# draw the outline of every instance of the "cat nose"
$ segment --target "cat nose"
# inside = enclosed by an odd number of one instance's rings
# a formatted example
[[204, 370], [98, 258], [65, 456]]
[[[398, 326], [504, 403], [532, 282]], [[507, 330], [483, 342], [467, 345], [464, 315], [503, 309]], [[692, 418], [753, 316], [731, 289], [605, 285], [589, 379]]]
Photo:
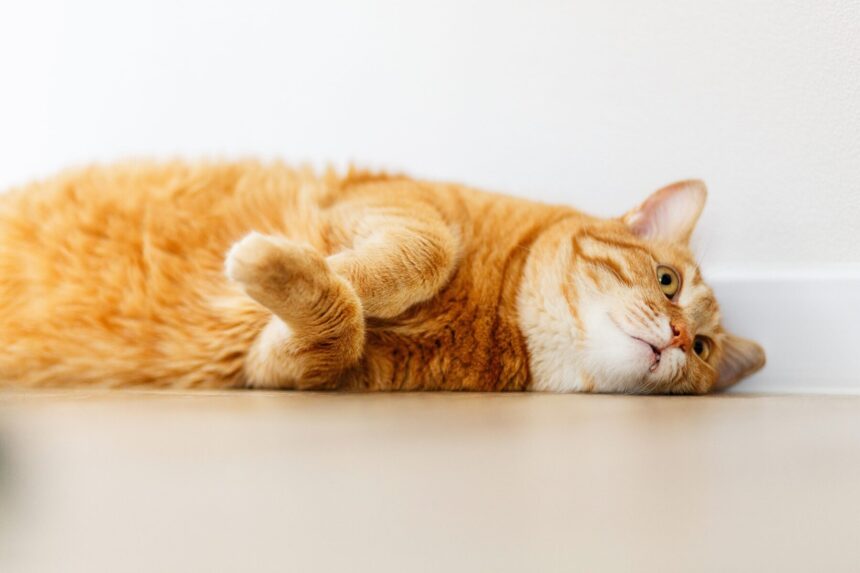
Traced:
[[670, 323], [673, 333], [673, 337], [668, 346], [669, 347], [677, 347], [685, 352], [690, 348], [691, 342], [691, 337], [685, 323], [680, 321]]

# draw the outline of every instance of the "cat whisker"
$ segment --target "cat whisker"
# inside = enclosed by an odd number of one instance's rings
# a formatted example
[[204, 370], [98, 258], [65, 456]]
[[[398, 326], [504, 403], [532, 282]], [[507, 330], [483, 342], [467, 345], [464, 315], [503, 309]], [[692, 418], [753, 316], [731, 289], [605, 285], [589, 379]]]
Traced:
[[628, 314], [624, 316], [627, 320], [645, 328], [647, 331], [648, 325], [647, 321], [643, 319], [644, 318], [637, 314]]
[[645, 308], [649, 311], [650, 311], [650, 315], [654, 318], [658, 318], [659, 317], [659, 313], [657, 308], [650, 302], [646, 302], [645, 304]]

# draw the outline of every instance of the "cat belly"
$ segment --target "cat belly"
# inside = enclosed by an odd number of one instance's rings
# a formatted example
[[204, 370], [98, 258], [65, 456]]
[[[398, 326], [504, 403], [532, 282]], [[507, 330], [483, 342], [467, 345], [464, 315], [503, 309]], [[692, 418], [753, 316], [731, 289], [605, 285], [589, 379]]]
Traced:
[[223, 273], [223, 256], [234, 237], [246, 231], [239, 225], [219, 232], [217, 216], [199, 222], [200, 212], [178, 212], [163, 202], [123, 202], [114, 194], [80, 197], [74, 202], [56, 189], [35, 189], [22, 196], [3, 197], [0, 207], [0, 386], [80, 386], [230, 387], [241, 383], [241, 368], [246, 350], [269, 316], [228, 281]]
[[271, 315], [227, 281], [223, 269], [225, 255], [234, 242], [252, 230], [261, 230], [316, 243], [315, 193], [319, 183], [307, 175], [278, 164], [264, 165], [256, 163], [192, 164], [174, 163], [131, 163], [72, 171], [0, 196], [0, 385], [78, 385], [192, 387], [222, 387], [242, 384], [242, 364], [249, 347]]
[[[218, 276], [195, 280], [192, 273], [187, 282], [197, 282], [196, 287], [200, 292], [180, 302], [131, 282], [123, 286], [103, 284], [99, 289], [88, 292], [70, 285], [39, 298], [17, 299], [16, 308], [0, 316], [0, 386], [94, 386], [117, 387], [224, 388], [241, 384], [242, 366], [248, 348], [269, 316]], [[9, 279], [0, 279], [8, 292]]]

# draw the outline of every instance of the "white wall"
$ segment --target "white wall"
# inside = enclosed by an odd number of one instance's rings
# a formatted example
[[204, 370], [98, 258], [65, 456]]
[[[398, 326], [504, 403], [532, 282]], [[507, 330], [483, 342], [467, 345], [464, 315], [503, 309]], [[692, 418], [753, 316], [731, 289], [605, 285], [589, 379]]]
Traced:
[[651, 189], [676, 179], [695, 176], [708, 181], [712, 195], [699, 238], [705, 270], [860, 262], [860, 5], [855, 0], [726, 2], [640, 1], [517, 2], [442, 0], [413, 4], [394, 0], [277, 2], [151, 0], [126, 4], [107, 0], [4, 2], [0, 11], [0, 188], [73, 164], [136, 155], [266, 154], [320, 162], [350, 160], [572, 204], [606, 215], [623, 211]]

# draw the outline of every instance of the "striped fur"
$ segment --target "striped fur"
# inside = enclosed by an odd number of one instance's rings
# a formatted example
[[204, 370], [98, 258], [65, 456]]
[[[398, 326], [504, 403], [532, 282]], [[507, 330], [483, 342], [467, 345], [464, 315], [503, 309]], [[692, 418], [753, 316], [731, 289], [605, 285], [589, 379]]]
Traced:
[[[760, 347], [725, 333], [720, 325], [718, 308], [686, 245], [704, 201], [704, 186], [688, 181], [661, 190], [622, 218], [603, 220], [576, 211], [451, 185], [355, 171], [345, 176], [259, 163], [188, 164], [123, 164], [72, 171], [7, 193], [0, 198], [0, 386], [69, 386], [395, 390], [514, 390], [701, 393], [730, 384], [764, 364]], [[654, 273], [657, 264], [671, 264], [684, 278], [679, 296], [670, 302], [661, 291]], [[705, 361], [690, 349], [695, 335], [709, 337], [713, 351]], [[656, 370], [652, 346], [662, 348]]]

